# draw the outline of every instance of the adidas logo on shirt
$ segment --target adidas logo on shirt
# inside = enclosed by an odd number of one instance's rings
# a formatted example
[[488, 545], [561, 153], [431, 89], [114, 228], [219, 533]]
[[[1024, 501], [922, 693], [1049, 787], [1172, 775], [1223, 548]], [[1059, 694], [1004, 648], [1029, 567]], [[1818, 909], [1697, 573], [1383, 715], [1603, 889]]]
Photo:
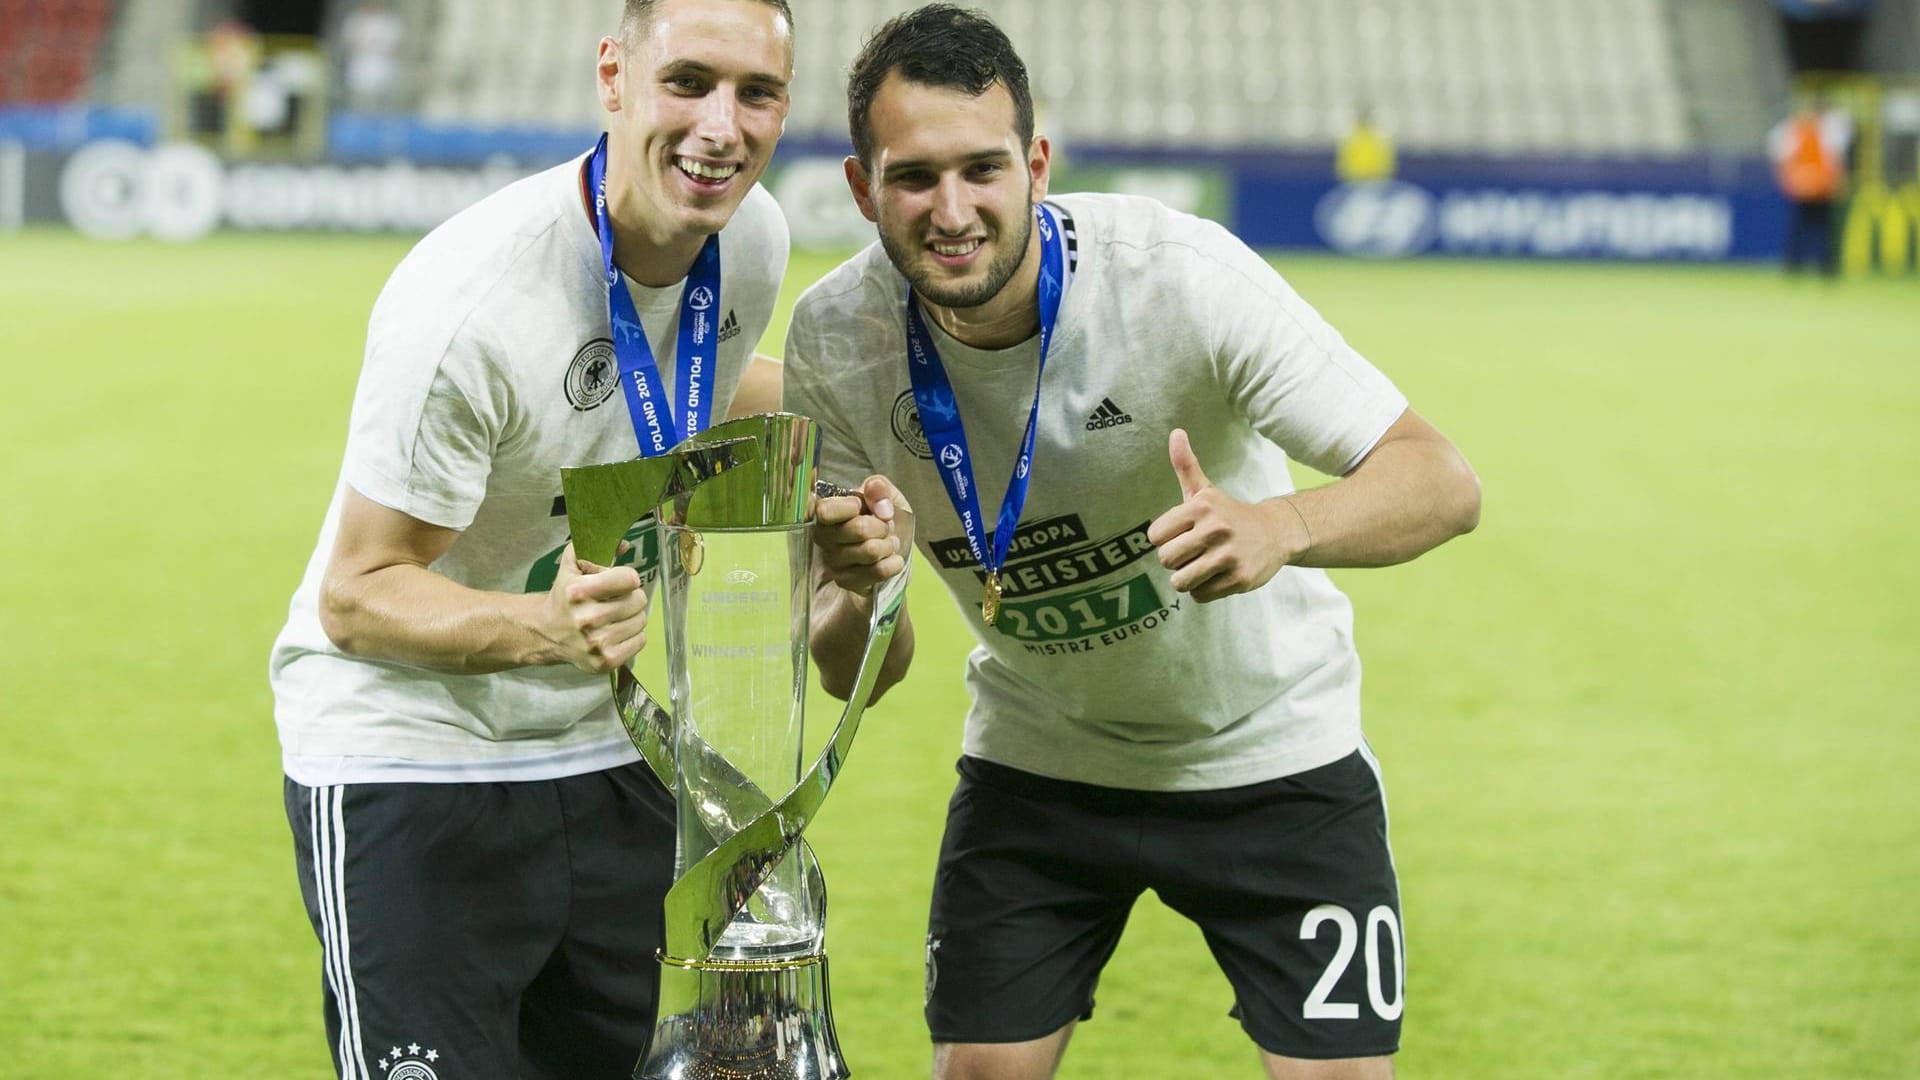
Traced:
[[1132, 423], [1133, 419], [1109, 398], [1105, 398], [1099, 407], [1094, 410], [1085, 424], [1085, 430], [1094, 431]]
[[717, 341], [723, 343], [738, 335], [741, 329], [734, 310], [730, 308], [718, 332]]

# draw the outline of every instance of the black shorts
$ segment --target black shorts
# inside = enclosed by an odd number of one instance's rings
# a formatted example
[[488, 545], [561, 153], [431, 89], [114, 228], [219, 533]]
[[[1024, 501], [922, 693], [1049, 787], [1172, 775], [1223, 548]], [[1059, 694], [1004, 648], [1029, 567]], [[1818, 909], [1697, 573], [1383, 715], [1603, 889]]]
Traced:
[[382, 783], [308, 788], [287, 779], [285, 793], [302, 893], [323, 953], [323, 997], [329, 1045], [339, 1077], [372, 1080], [403, 1076], [629, 1079], [651, 1029], [655, 1010], [662, 899], [671, 879], [674, 847], [673, 800], [643, 763], [558, 780], [492, 783]]
[[935, 1042], [994, 1043], [1037, 1039], [1092, 1014], [1094, 988], [1140, 892], [1152, 888], [1168, 906], [1197, 923], [1237, 999], [1231, 1011], [1258, 1046], [1281, 1056], [1322, 1059], [1385, 1055], [1397, 1051], [1404, 999], [1404, 957], [1396, 877], [1387, 841], [1386, 808], [1375, 765], [1363, 751], [1326, 766], [1247, 787], [1197, 792], [1138, 792], [1059, 781], [973, 758], [961, 758], [935, 883], [927, 946], [927, 1019]]

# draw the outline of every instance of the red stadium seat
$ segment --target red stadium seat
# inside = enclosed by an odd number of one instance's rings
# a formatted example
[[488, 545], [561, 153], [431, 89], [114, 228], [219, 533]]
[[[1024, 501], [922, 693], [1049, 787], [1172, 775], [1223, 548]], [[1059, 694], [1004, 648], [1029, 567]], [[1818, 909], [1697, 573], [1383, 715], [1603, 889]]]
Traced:
[[93, 32], [101, 25], [100, 13], [89, 6], [77, 3], [51, 5], [43, 16], [44, 24], [64, 34], [80, 34]]
[[59, 103], [83, 97], [113, 15], [112, 0], [0, 0], [0, 102]]
[[28, 59], [25, 82], [16, 95], [19, 99], [32, 103], [57, 103], [71, 101], [84, 95], [91, 70], [91, 47], [83, 51], [66, 48], [43, 48], [35, 51]]

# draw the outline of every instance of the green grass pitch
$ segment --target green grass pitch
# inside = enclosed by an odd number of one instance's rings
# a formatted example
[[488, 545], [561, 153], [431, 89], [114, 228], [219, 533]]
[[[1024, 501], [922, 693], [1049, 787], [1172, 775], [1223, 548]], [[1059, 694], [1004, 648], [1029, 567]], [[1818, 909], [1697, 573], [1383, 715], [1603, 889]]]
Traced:
[[[1920, 440], [1920, 295], [1911, 282], [1785, 283], [1767, 271], [1430, 262], [1397, 266], [1286, 258], [1288, 277], [1467, 451], [1486, 484], [1481, 531], [1407, 567], [1337, 574], [1357, 605], [1367, 727], [1387, 771], [1411, 955], [1403, 1078], [1920, 1077], [1920, 576], [1913, 558]], [[310, 549], [337, 467], [368, 309], [403, 240], [225, 237], [196, 246], [94, 246], [59, 234], [0, 237], [0, 598], [0, 1076], [330, 1076], [319, 1020], [320, 954], [299, 909], [264, 673], [266, 651]], [[963, 632], [930, 578], [915, 586], [921, 652], [912, 677], [872, 714], [814, 836], [831, 886], [836, 1015], [856, 1075], [883, 1080], [924, 1075], [928, 1053], [919, 1015], [924, 908], [959, 735]], [[1101, 988], [1099, 1016], [1076, 1035], [1064, 1077], [1254, 1077], [1254, 1058], [1199, 935], [1147, 898]], [[796, 258], [789, 297], [831, 264]]]

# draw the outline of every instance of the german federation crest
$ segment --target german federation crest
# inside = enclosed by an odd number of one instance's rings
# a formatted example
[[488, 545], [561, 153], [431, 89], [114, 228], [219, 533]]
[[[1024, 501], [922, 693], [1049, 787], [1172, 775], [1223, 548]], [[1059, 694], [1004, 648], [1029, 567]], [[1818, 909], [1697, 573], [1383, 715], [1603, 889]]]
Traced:
[[932, 460], [934, 456], [924, 431], [912, 390], [907, 390], [899, 395], [894, 404], [891, 415], [891, 426], [894, 437], [914, 455], [925, 460]]
[[603, 338], [590, 341], [576, 353], [565, 376], [564, 388], [567, 399], [576, 411], [591, 411], [611, 397], [618, 385], [618, 368], [613, 341]]

